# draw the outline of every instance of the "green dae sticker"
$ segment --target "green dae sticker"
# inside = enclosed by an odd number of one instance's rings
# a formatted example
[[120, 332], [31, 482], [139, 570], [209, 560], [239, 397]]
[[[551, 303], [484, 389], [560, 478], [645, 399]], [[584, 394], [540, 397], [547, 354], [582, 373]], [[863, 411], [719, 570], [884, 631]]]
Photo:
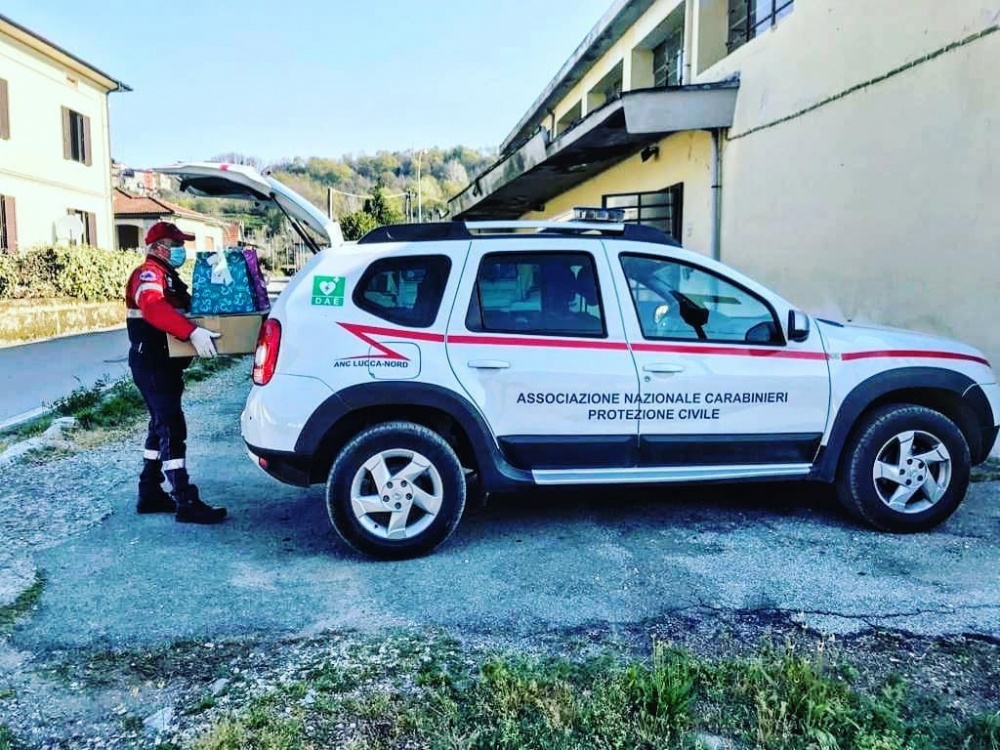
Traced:
[[311, 303], [314, 305], [331, 306], [343, 306], [344, 302], [345, 288], [345, 278], [337, 276], [315, 276], [313, 280], [313, 287]]

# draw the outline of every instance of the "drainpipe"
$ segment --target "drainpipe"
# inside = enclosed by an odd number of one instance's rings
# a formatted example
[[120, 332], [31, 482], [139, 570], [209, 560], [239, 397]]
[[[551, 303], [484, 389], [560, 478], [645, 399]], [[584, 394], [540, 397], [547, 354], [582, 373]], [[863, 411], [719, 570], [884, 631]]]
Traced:
[[712, 142], [711, 189], [711, 211], [712, 215], [711, 238], [712, 259], [721, 260], [722, 198], [722, 130], [717, 128], [711, 130]]

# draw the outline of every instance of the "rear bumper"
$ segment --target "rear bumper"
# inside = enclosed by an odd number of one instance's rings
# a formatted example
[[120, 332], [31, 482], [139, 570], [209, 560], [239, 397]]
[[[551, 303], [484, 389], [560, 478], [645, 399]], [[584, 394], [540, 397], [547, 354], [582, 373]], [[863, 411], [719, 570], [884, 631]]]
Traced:
[[311, 483], [311, 457], [296, 453], [268, 450], [245, 443], [247, 452], [253, 462], [266, 473], [273, 478], [283, 483], [301, 487], [308, 487]]

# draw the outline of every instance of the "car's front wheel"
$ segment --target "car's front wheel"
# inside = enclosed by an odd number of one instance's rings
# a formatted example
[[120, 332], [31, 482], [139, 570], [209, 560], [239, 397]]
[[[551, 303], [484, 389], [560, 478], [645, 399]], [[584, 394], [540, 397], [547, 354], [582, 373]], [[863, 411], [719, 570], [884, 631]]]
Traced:
[[964, 436], [955, 423], [937, 411], [916, 405], [887, 405], [874, 410], [859, 426], [846, 447], [837, 482], [838, 497], [845, 508], [876, 528], [897, 533], [924, 531], [938, 525], [952, 515], [966, 495], [971, 467], [970, 452]]
[[360, 552], [383, 559], [400, 559], [427, 553], [448, 538], [459, 522], [466, 502], [466, 483], [461, 465], [454, 451], [444, 438], [424, 426], [408, 422], [391, 422], [370, 427], [359, 433], [341, 450], [330, 471], [326, 491], [326, 504], [333, 527], [346, 542]]

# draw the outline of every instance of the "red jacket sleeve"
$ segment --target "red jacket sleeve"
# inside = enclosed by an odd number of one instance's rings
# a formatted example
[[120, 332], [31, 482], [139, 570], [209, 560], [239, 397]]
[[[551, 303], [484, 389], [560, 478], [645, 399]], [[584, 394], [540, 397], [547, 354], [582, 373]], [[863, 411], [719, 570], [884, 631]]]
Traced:
[[[164, 331], [183, 341], [188, 340], [191, 334], [197, 327], [174, 308], [166, 299], [163, 292], [165, 280], [160, 271], [149, 275], [147, 270], [140, 279], [140, 283], [135, 293], [135, 301], [143, 316], [144, 320], [157, 329]], [[157, 278], [147, 278], [152, 274]]]

